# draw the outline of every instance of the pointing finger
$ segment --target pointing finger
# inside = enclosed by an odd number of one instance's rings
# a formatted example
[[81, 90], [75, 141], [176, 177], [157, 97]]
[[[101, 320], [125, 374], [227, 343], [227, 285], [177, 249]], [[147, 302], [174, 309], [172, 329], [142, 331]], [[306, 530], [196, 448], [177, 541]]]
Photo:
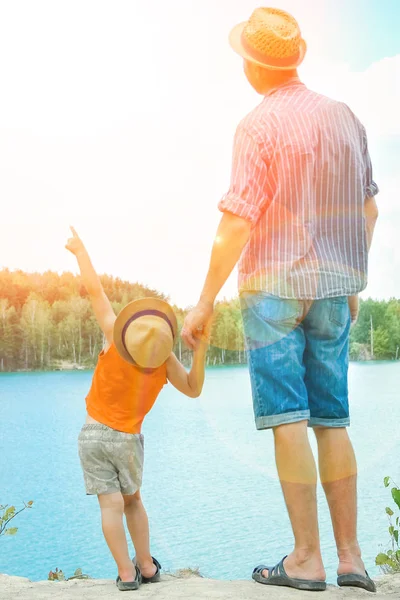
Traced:
[[79, 237], [76, 231], [73, 226], [70, 226], [70, 229], [73, 235], [73, 237], [79, 238], [77, 237]]

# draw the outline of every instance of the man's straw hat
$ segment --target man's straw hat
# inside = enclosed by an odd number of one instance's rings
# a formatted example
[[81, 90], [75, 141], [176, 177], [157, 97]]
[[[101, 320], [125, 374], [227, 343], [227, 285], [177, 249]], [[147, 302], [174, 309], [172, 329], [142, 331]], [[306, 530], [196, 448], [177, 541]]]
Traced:
[[169, 357], [173, 349], [174, 342], [177, 332], [177, 322], [176, 317], [171, 307], [167, 302], [154, 298], [144, 298], [129, 303], [120, 312], [115, 322], [114, 329], [114, 342], [118, 352], [125, 360], [142, 368], [154, 369], [160, 367]]
[[249, 20], [236, 26], [231, 32], [229, 40], [233, 49], [246, 60], [265, 68], [276, 70], [289, 70], [296, 69], [303, 61], [306, 51], [306, 44], [302, 37], [297, 21], [288, 13], [282, 10], [271, 8], [259, 8], [254, 11]]

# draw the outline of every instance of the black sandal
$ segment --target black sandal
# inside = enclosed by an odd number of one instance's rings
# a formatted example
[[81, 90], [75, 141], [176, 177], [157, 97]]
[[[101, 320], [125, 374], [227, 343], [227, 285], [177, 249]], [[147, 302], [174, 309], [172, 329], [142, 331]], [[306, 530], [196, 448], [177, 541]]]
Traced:
[[160, 582], [161, 574], [160, 572], [162, 568], [160, 563], [153, 556], [152, 558], [153, 562], [157, 569], [155, 573], [152, 577], [148, 578], [142, 575], [142, 582], [143, 584]]
[[[284, 568], [283, 563], [287, 557], [285, 556], [278, 564], [273, 567], [262, 565], [257, 566], [253, 571], [252, 578], [257, 582], [265, 585], [284, 586], [294, 588], [299, 590], [316, 591], [326, 591], [326, 581], [311, 580], [292, 578], [288, 576]], [[268, 570], [268, 577], [264, 577], [261, 573], [265, 570]]]
[[138, 590], [142, 582], [142, 576], [139, 567], [135, 566], [136, 572], [135, 581], [125, 582], [121, 580], [120, 576], [118, 576], [116, 580], [116, 584], [119, 590], [122, 591], [131, 591]]
[[376, 592], [376, 588], [375, 584], [366, 571], [365, 576], [356, 574], [342, 574], [337, 577], [337, 582], [338, 586], [343, 587], [356, 587], [364, 589], [371, 592]]

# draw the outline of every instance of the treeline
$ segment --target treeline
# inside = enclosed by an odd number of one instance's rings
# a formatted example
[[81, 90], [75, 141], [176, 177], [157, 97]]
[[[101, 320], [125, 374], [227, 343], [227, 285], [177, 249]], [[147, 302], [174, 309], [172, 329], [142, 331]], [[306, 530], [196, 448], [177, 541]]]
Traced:
[[[53, 272], [28, 274], [21, 271], [12, 271], [0, 269], [0, 371], [35, 370], [49, 370], [69, 368], [92, 368], [105, 341], [94, 317], [88, 297], [80, 277], [69, 273], [58, 274]], [[351, 335], [351, 357], [356, 360], [399, 358], [400, 336], [400, 301], [378, 302], [368, 300], [361, 303], [360, 318]], [[207, 359], [209, 365], [246, 363], [243, 332], [239, 301], [217, 303], [210, 348]], [[102, 283], [116, 313], [129, 301], [148, 296], [166, 299], [164, 295], [137, 283], [133, 284], [118, 278], [101, 276]], [[190, 354], [178, 337], [175, 350], [178, 357], [185, 363], [190, 362]], [[178, 307], [174, 307], [180, 328], [187, 313]]]
[[388, 301], [377, 301], [370, 299], [361, 302], [359, 316], [356, 324], [352, 330], [350, 340], [350, 358], [354, 360], [387, 360], [400, 359], [400, 300], [396, 299], [392, 299]]
[[[94, 366], [104, 342], [102, 333], [96, 322], [87, 294], [80, 277], [67, 272], [60, 275], [50, 271], [43, 274], [4, 270], [0, 271], [0, 371], [37, 370], [49, 370], [71, 368], [90, 368]], [[208, 356], [208, 364], [245, 362], [239, 303], [218, 305], [218, 317], [215, 322], [216, 343], [222, 347], [211, 347]], [[166, 299], [164, 295], [137, 283], [132, 283], [106, 275], [101, 277], [102, 285], [116, 313], [131, 300], [149, 296]], [[178, 336], [175, 352], [185, 364], [190, 362], [190, 354]], [[187, 312], [174, 306], [180, 329]]]

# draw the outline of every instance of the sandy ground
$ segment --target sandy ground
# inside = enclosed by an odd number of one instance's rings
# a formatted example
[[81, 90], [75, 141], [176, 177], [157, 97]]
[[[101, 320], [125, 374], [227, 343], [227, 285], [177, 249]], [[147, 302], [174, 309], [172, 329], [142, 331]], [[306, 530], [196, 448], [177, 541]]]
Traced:
[[[183, 577], [164, 575], [160, 583], [144, 585], [137, 591], [129, 593], [128, 598], [133, 594], [138, 598], [153, 598], [159, 600], [177, 600], [181, 599], [196, 600], [204, 599], [209, 600], [272, 600], [302, 600], [316, 598], [327, 600], [352, 599], [364, 599], [379, 600], [383, 599], [400, 600], [400, 575], [384, 576], [377, 581], [378, 593], [374, 594], [352, 588], [342, 589], [330, 586], [322, 595], [308, 592], [293, 590], [287, 588], [269, 587], [261, 585], [251, 581], [220, 581], [207, 579], [194, 575]], [[52, 599], [71, 600], [95, 600], [121, 598], [121, 593], [116, 587], [114, 581], [104, 580], [91, 580], [63, 582], [51, 582], [47, 581], [34, 583], [25, 578], [13, 577], [0, 574], [0, 600], [48, 600]]]

